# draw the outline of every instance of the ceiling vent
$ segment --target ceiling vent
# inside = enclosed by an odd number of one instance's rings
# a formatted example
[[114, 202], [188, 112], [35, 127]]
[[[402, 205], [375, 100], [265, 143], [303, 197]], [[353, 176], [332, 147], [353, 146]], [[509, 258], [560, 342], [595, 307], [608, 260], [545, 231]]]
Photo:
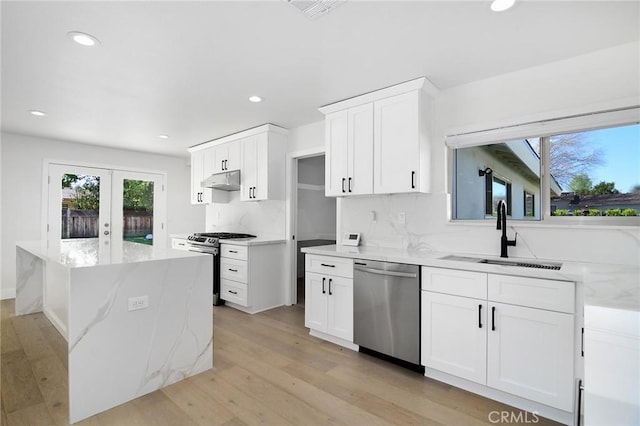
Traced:
[[316, 19], [324, 15], [346, 1], [347, 0], [282, 0], [293, 6], [310, 19]]

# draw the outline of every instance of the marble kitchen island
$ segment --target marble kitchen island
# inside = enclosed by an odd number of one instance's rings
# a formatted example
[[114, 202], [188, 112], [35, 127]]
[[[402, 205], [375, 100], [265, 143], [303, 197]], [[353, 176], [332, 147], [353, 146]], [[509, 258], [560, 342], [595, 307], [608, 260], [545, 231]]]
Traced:
[[96, 239], [63, 240], [58, 247], [47, 247], [45, 242], [18, 242], [16, 247], [17, 269], [16, 316], [42, 311], [68, 343], [69, 405], [69, 421], [73, 423], [213, 367], [212, 283], [214, 258], [210, 255], [166, 249], [126, 242], [101, 247]]

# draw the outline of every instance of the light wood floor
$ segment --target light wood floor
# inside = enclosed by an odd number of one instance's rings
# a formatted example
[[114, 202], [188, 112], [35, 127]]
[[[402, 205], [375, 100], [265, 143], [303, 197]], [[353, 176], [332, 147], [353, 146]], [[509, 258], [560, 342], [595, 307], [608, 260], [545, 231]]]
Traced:
[[[424, 377], [418, 374], [366, 355], [350, 351], [309, 336], [304, 324], [303, 309], [294, 306], [280, 308], [251, 316], [227, 307], [214, 307], [214, 369], [170, 386], [82, 421], [78, 425], [254, 425], [321, 425], [334, 424], [357, 425], [491, 425], [488, 416], [491, 411], [519, 411], [509, 407]], [[1, 302], [1, 425], [68, 425], [67, 353], [65, 341], [42, 314], [15, 317], [12, 299]], [[540, 419], [539, 425], [556, 423]]]

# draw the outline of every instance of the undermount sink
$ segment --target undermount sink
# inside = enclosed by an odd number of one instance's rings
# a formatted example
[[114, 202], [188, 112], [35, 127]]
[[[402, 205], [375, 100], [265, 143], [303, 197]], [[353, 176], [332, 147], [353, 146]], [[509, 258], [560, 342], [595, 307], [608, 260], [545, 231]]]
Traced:
[[485, 258], [449, 255], [448, 256], [442, 257], [441, 260], [448, 260], [475, 263], [489, 264], [494, 265], [519, 267], [553, 270], [560, 270], [562, 266], [562, 263], [546, 262], [530, 262], [518, 260], [489, 259]]

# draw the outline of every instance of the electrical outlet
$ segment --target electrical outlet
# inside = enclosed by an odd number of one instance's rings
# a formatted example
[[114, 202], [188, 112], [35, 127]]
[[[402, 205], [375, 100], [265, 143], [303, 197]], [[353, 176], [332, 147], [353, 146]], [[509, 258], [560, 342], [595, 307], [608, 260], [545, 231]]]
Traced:
[[399, 212], [397, 217], [398, 223], [398, 224], [402, 225], [406, 224], [406, 213], [404, 212]]
[[128, 311], [132, 311], [137, 310], [148, 308], [149, 304], [149, 300], [147, 295], [143, 296], [135, 297], [128, 298]]

